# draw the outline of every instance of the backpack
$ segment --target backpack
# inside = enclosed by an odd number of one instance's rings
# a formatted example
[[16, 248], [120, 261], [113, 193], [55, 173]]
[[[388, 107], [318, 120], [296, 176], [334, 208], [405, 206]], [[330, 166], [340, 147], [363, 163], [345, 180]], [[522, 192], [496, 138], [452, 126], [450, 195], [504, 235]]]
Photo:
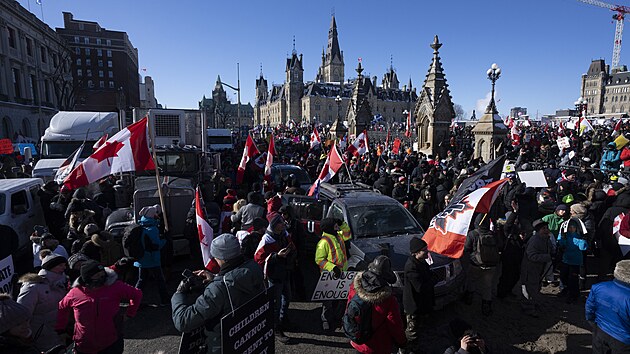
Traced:
[[122, 244], [124, 251], [125, 256], [134, 258], [138, 259], [143, 257], [145, 252], [142, 242], [142, 237], [145, 236], [145, 244], [150, 243], [148, 244], [152, 244], [149, 238], [144, 232], [144, 228], [140, 225], [136, 223], [133, 223], [125, 228], [122, 240]]
[[482, 266], [495, 266], [499, 264], [500, 258], [499, 250], [498, 245], [496, 239], [493, 234], [482, 234], [476, 231], [475, 230], [477, 237], [474, 249], [471, 255], [471, 257], [475, 264]]
[[372, 304], [365, 301], [355, 294], [351, 299], [347, 306], [347, 307], [342, 319], [344, 333], [350, 340], [357, 344], [364, 344], [371, 338], [373, 333], [372, 324]]

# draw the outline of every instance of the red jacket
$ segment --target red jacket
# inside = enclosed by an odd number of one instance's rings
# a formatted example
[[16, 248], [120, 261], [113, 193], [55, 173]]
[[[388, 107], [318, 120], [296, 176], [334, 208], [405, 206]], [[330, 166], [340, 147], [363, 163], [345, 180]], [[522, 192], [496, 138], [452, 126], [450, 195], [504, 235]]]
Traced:
[[385, 353], [391, 353], [394, 344], [400, 347], [405, 346], [407, 341], [398, 302], [392, 292], [390, 286], [371, 293], [366, 291], [361, 284], [362, 273], [358, 273], [350, 287], [348, 297], [348, 303], [356, 293], [362, 300], [373, 303], [372, 320], [373, 336], [364, 344], [357, 344], [351, 341], [351, 345], [360, 353], [372, 353], [376, 354]]
[[627, 146], [623, 148], [620, 155], [620, 158], [623, 162], [624, 167], [630, 167], [630, 148]]
[[78, 350], [84, 353], [97, 353], [111, 345], [120, 337], [115, 321], [120, 309], [121, 300], [130, 302], [125, 314], [130, 317], [135, 316], [142, 298], [142, 291], [117, 280], [116, 274], [111, 269], [106, 269], [108, 277], [105, 286], [95, 289], [90, 289], [76, 282], [66, 296], [60, 301], [56, 327], [56, 331], [64, 331], [71, 311], [73, 311], [75, 320], [73, 340]]

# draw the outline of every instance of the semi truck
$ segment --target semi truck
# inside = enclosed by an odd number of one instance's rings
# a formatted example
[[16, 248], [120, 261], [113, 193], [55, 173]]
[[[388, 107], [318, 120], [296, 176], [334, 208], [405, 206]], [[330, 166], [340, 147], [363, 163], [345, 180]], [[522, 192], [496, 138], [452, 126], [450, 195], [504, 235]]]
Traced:
[[52, 117], [49, 125], [41, 139], [40, 157], [33, 170], [32, 176], [48, 181], [53, 179], [60, 165], [85, 141], [86, 146], [80, 157], [80, 161], [86, 158], [93, 152], [92, 147], [94, 143], [106, 134], [110, 137], [119, 131], [119, 123], [118, 114], [113, 112], [74, 112], [60, 111]]

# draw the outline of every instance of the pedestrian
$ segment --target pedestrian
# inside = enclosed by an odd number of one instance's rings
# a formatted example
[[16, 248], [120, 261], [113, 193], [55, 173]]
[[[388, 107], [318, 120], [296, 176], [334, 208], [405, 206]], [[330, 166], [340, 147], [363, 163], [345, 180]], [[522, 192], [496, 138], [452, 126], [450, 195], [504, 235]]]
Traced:
[[296, 248], [289, 236], [286, 230], [286, 225], [282, 216], [277, 214], [271, 221], [257, 248], [254, 259], [261, 267], [268, 283], [268, 287], [273, 289], [275, 300], [275, 317], [276, 325], [275, 334], [277, 339], [284, 344], [289, 344], [292, 339], [284, 334], [284, 330], [288, 327], [288, 308], [292, 297], [291, 288], [291, 275], [297, 254]]
[[37, 235], [37, 231], [31, 236], [33, 255], [33, 265], [36, 270], [38, 270], [41, 268], [41, 264], [40, 251], [46, 249], [51, 251], [56, 254], [60, 255], [67, 259], [68, 257], [68, 253], [66, 250], [52, 234], [48, 232], [46, 232], [41, 235]]
[[405, 333], [398, 302], [392, 291], [391, 284], [395, 283], [397, 279], [391, 268], [391, 260], [387, 257], [381, 254], [369, 264], [367, 270], [356, 275], [350, 287], [348, 294], [348, 304], [356, 294], [357, 297], [371, 305], [371, 336], [363, 345], [351, 341], [351, 345], [360, 353], [391, 353], [394, 345], [403, 349], [407, 344]]
[[28, 309], [31, 319], [30, 324], [33, 335], [33, 345], [43, 352], [63, 344], [61, 337], [54, 330], [57, 319], [58, 305], [67, 293], [67, 278], [64, 272], [66, 268], [67, 261], [65, 257], [53, 253], [49, 250], [42, 250], [42, 268], [37, 274], [33, 273], [29, 273], [22, 276], [19, 280], [21, 284], [17, 302]]
[[247, 204], [239, 209], [235, 214], [231, 216], [231, 221], [233, 224], [238, 223], [241, 225], [239, 230], [247, 230], [252, 225], [253, 221], [256, 217], [263, 217], [265, 213], [265, 208], [261, 206], [261, 200], [260, 193], [250, 192], [247, 196]]
[[432, 312], [435, 301], [434, 287], [437, 282], [437, 277], [431, 270], [428, 262], [429, 254], [426, 241], [414, 236], [410, 241], [410, 255], [404, 267], [404, 276], [403, 305], [407, 321], [406, 336], [410, 342], [415, 341], [418, 337], [418, 330], [424, 325], [423, 321]]
[[160, 300], [159, 306], [164, 306], [168, 305], [168, 296], [165, 278], [161, 266], [161, 254], [160, 250], [165, 246], [166, 240], [160, 237], [159, 227], [159, 214], [162, 208], [158, 205], [155, 205], [147, 207], [143, 207], [140, 211], [141, 218], [139, 223], [143, 229], [143, 234], [141, 240], [144, 251], [144, 255], [133, 264], [138, 268], [138, 279], [135, 287], [144, 291], [147, 279], [152, 276], [157, 283]]
[[[237, 232], [237, 236], [241, 244], [241, 248], [242, 252], [246, 259], [253, 259], [260, 241], [265, 233], [269, 223], [264, 217], [258, 217], [254, 219], [252, 224], [251, 231], [247, 232], [242, 230]], [[239, 235], [242, 235], [242, 239], [240, 239]]]
[[[139, 307], [142, 296], [142, 291], [118, 280], [115, 272], [93, 260], [88, 260], [81, 265], [80, 276], [72, 286], [72, 288], [59, 304], [58, 316], [55, 328], [59, 334], [65, 332], [70, 314], [74, 314], [74, 333], [72, 338], [74, 342], [76, 354], [90, 353], [109, 354], [119, 354], [124, 352], [124, 342], [122, 328], [124, 317], [134, 317]], [[120, 307], [120, 302], [130, 302], [123, 315]]]
[[550, 234], [547, 223], [540, 219], [533, 222], [534, 234], [527, 241], [525, 253], [523, 259], [520, 279], [522, 290], [522, 307], [524, 312], [533, 317], [538, 317], [538, 313], [540, 302], [540, 283], [548, 265], [551, 265], [551, 251]]
[[202, 294], [195, 298], [188, 282], [183, 281], [171, 299], [172, 309], [172, 318], [177, 331], [186, 332], [204, 326], [208, 353], [221, 353], [221, 318], [246, 303], [265, 290], [263, 274], [259, 266], [251, 259], [247, 260], [243, 257], [238, 239], [230, 234], [222, 234], [213, 239], [210, 249], [211, 255], [219, 263], [221, 270], [215, 278], [206, 270], [194, 272], [203, 278], [207, 284]]
[[0, 352], [5, 353], [40, 354], [43, 352], [35, 347], [32, 338], [33, 333], [30, 324], [30, 312], [26, 307], [14, 301], [9, 294], [0, 293]]
[[592, 349], [594, 354], [613, 354], [630, 353], [630, 260], [622, 260], [617, 263], [614, 272], [614, 280], [600, 283], [593, 285], [588, 296], [585, 307], [586, 318], [593, 327]]
[[586, 239], [587, 230], [583, 223], [578, 218], [572, 218], [562, 223], [560, 233], [557, 240], [559, 248], [563, 253], [562, 260], [560, 277], [562, 282], [566, 287], [561, 291], [560, 296], [567, 296], [567, 303], [571, 303], [578, 299], [579, 295], [579, 277], [580, 267], [583, 263], [583, 256], [582, 252], [588, 248], [588, 243]]
[[[345, 242], [350, 240], [352, 236], [348, 224], [339, 219], [329, 218], [321, 219], [320, 226], [322, 235], [317, 245], [315, 255], [315, 261], [321, 272], [327, 271], [332, 273], [333, 277], [338, 279], [342, 274], [342, 272], [347, 270], [348, 262]], [[322, 302], [322, 312], [321, 317], [323, 330], [327, 331], [336, 328], [341, 325], [340, 321], [343, 314], [345, 302], [337, 300], [330, 300]]]

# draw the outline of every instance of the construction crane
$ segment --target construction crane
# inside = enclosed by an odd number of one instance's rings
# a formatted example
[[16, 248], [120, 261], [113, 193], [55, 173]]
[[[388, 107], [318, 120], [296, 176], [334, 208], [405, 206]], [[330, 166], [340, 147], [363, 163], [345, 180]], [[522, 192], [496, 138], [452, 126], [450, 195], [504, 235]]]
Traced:
[[578, 0], [578, 1], [600, 7], [608, 9], [617, 12], [613, 16], [613, 18], [616, 22], [616, 26], [614, 44], [612, 62], [612, 68], [618, 68], [619, 66], [621, 47], [625, 14], [630, 13], [630, 7], [619, 5], [615, 5], [607, 3], [597, 0]]

